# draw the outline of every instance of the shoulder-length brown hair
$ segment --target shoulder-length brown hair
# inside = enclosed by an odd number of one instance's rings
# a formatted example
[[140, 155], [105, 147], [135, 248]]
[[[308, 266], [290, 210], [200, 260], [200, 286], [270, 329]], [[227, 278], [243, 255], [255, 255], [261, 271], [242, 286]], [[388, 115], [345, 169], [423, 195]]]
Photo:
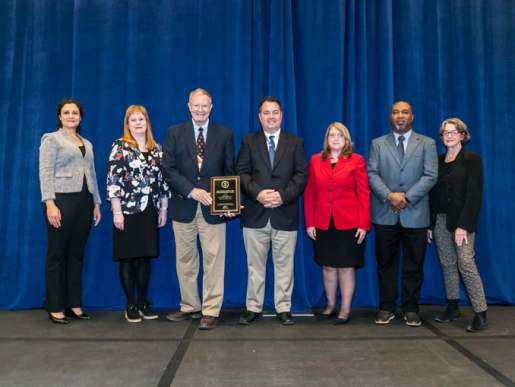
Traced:
[[471, 137], [469, 133], [466, 125], [464, 122], [457, 118], [451, 118], [446, 120], [442, 123], [442, 124], [439, 130], [439, 134], [440, 140], [445, 146], [443, 135], [444, 130], [446, 125], [449, 124], [455, 125], [456, 129], [459, 133], [460, 135], [464, 135], [460, 142], [462, 146], [465, 146], [469, 141]]
[[122, 140], [129, 144], [131, 147], [138, 148], [139, 145], [134, 138], [131, 133], [128, 126], [128, 121], [131, 115], [135, 113], [141, 113], [145, 118], [147, 122], [146, 137], [146, 145], [148, 150], [152, 150], [155, 149], [156, 145], [152, 134], [151, 127], [147, 111], [143, 106], [131, 105], [127, 110], [125, 115], [124, 124], [124, 135]]
[[339, 156], [339, 158], [343, 156], [345, 158], [349, 158], [352, 154], [354, 145], [351, 140], [350, 134], [347, 128], [342, 124], [337, 122], [333, 122], [328, 128], [325, 135], [324, 142], [324, 147], [321, 156], [321, 160], [325, 161], [330, 154], [330, 148], [328, 142], [329, 133], [332, 127], [340, 132], [345, 140], [345, 144]]

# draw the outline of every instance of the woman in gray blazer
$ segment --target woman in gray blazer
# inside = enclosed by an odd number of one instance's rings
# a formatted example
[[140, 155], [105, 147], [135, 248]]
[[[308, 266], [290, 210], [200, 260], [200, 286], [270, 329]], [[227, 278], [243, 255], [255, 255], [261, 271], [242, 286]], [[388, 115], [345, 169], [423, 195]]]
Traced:
[[439, 171], [438, 182], [430, 193], [431, 213], [431, 226], [428, 232], [428, 243], [434, 235], [436, 248], [439, 258], [443, 276], [448, 306], [444, 313], [434, 318], [436, 321], [444, 323], [460, 319], [460, 311], [458, 307], [460, 293], [459, 284], [459, 274], [461, 276], [475, 314], [474, 320], [467, 328], [467, 332], [478, 332], [487, 328], [487, 321], [486, 314], [487, 306], [483, 286], [475, 262], [474, 242], [477, 231], [478, 219], [482, 196], [483, 179], [481, 157], [476, 153], [466, 150], [463, 146], [471, 139], [466, 126], [460, 119], [454, 118], [443, 121], [439, 133], [440, 139], [446, 148], [446, 152], [438, 157]]
[[83, 116], [83, 109], [75, 99], [65, 99], [58, 106], [57, 111], [58, 123], [56, 132], [45, 134], [41, 139], [39, 172], [41, 192], [48, 238], [48, 247], [46, 263], [46, 306], [51, 320], [55, 323], [68, 324], [67, 316], [79, 319], [89, 319], [88, 315], [84, 314], [81, 308], [82, 300], [82, 270], [85, 247], [93, 219], [96, 228], [101, 218], [100, 205], [101, 201], [98, 189], [94, 163], [93, 149], [91, 143], [81, 136], [81, 128], [80, 123]]

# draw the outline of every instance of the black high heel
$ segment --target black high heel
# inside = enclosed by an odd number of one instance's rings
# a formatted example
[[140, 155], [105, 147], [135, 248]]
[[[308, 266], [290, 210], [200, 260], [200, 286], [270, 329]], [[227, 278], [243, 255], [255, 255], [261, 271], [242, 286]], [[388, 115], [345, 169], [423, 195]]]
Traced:
[[65, 311], [65, 315], [68, 317], [70, 317], [78, 319], [89, 320], [90, 318], [90, 316], [84, 313], [83, 313], [79, 315], [74, 312], [73, 309], [65, 307], [64, 309]]
[[51, 312], [48, 312], [50, 320], [54, 323], [61, 324], [68, 324], [69, 322], [66, 317], [60, 318], [56, 318], [58, 317], [53, 316]]
[[333, 325], [342, 325], [346, 324], [350, 321], [351, 317], [350, 312], [348, 316], [345, 320], [345, 318], [337, 318], [333, 320]]
[[321, 313], [323, 314], [318, 315], [318, 320], [321, 321], [326, 321], [330, 319], [335, 316], [336, 316], [337, 312], [336, 307], [331, 313], [327, 314]]

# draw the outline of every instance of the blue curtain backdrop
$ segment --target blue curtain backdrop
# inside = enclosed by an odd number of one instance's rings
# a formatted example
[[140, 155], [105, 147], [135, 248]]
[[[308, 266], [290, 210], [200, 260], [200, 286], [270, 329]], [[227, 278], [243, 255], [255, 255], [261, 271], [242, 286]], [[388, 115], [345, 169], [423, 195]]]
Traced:
[[[334, 121], [343, 122], [351, 132], [356, 152], [367, 157], [371, 140], [390, 131], [389, 110], [395, 100], [409, 100], [415, 113], [414, 130], [436, 139], [440, 123], [448, 117], [459, 117], [468, 125], [472, 139], [467, 147], [483, 155], [485, 187], [475, 254], [489, 303], [514, 304], [514, 219], [515, 69], [515, 2], [472, 0], [321, 1], [297, 0], [156, 0], [151, 2], [132, 0], [0, 0], [0, 307], [7, 310], [44, 307], [44, 268], [47, 243], [38, 180], [38, 150], [42, 134], [55, 130], [57, 104], [64, 98], [74, 97], [84, 105], [83, 134], [93, 143], [100, 190], [104, 196], [107, 160], [111, 143], [122, 135], [124, 111], [132, 103], [147, 107], [155, 137], [162, 144], [168, 127], [188, 120], [188, 94], [199, 86], [212, 93], [214, 108], [210, 119], [233, 129], [237, 151], [242, 135], [260, 129], [257, 104], [262, 96], [275, 95], [283, 101], [283, 129], [304, 137], [307, 158], [320, 151], [325, 130]], [[118, 265], [112, 262], [112, 219], [108, 202], [102, 204], [103, 221], [90, 234], [84, 268], [84, 309], [121, 309], [126, 302], [118, 279]], [[314, 263], [311, 244], [301, 223], [295, 259], [294, 310], [305, 310], [325, 302], [320, 268]], [[175, 268], [175, 247], [170, 223], [161, 232], [161, 257], [153, 262], [150, 296], [157, 308], [178, 308], [180, 297]], [[245, 306], [247, 267], [239, 220], [229, 222], [224, 307]], [[378, 290], [372, 230], [367, 239], [366, 267], [358, 271], [354, 306], [378, 306]], [[445, 299], [441, 274], [433, 246], [428, 247], [421, 303], [443, 303]], [[267, 306], [273, 307], [273, 272], [269, 266], [266, 297]]]

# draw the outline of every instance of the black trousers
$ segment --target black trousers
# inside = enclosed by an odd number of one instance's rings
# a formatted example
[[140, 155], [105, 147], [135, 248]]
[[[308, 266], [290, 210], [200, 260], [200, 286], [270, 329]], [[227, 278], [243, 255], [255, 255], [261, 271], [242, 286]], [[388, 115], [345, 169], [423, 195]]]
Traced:
[[399, 222], [395, 225], [375, 225], [376, 241], [375, 245], [380, 292], [380, 299], [379, 308], [393, 313], [397, 307], [398, 289], [398, 279], [401, 245], [403, 256], [401, 291], [401, 300], [403, 313], [413, 312], [418, 313], [419, 309], [418, 304], [422, 284], [424, 279], [423, 268], [427, 243], [427, 227], [421, 228], [405, 228]]
[[46, 262], [46, 307], [49, 312], [56, 313], [61, 312], [64, 307], [79, 308], [82, 303], [82, 275], [84, 252], [88, 236], [92, 225], [94, 204], [92, 196], [87, 190], [75, 193], [56, 194], [55, 203], [61, 213], [61, 226], [57, 229], [49, 223], [45, 206], [44, 215], [48, 238], [48, 248]]

